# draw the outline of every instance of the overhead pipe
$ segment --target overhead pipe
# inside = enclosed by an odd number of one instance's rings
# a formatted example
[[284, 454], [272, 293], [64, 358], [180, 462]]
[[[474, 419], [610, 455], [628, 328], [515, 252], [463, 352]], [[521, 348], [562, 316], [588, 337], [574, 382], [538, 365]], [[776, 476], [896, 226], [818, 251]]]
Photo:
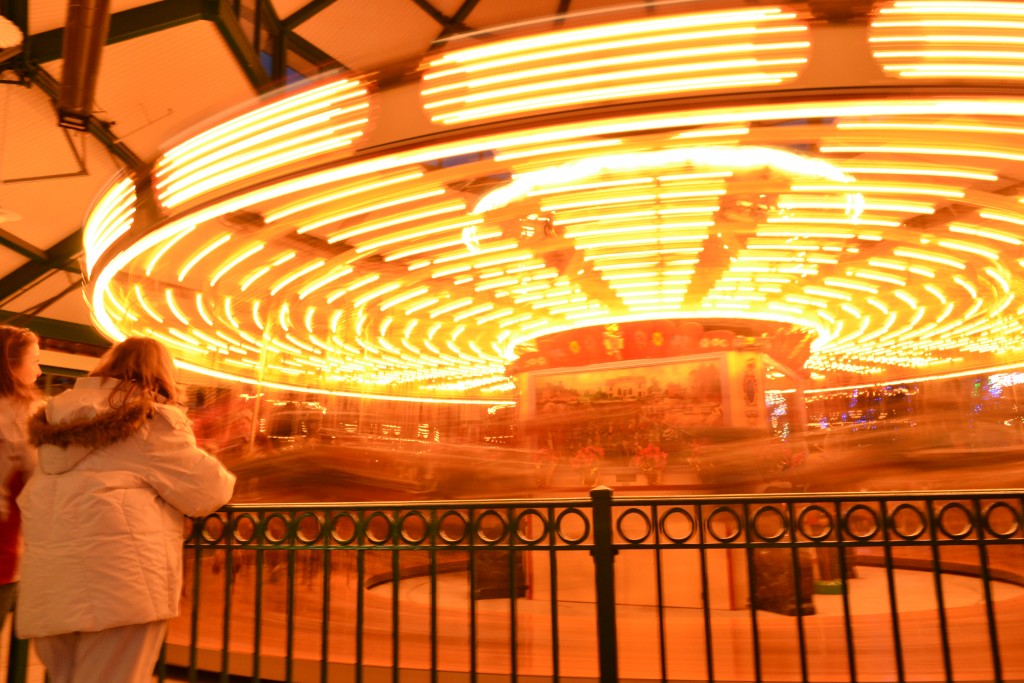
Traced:
[[107, 39], [110, 21], [110, 0], [69, 0], [67, 16], [63, 39], [63, 74], [57, 103], [58, 124], [63, 127], [83, 131], [88, 129], [99, 70], [101, 53]]

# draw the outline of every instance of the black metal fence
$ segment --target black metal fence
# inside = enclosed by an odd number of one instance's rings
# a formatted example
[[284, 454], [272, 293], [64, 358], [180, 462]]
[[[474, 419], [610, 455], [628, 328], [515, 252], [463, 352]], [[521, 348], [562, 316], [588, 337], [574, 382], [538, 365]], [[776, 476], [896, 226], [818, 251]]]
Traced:
[[187, 541], [183, 614], [170, 625], [161, 678], [200, 680], [370, 681], [637, 680], [710, 681], [995, 681], [1024, 679], [1024, 491], [616, 498], [599, 487], [588, 498], [383, 504], [237, 505], [195, 523]]

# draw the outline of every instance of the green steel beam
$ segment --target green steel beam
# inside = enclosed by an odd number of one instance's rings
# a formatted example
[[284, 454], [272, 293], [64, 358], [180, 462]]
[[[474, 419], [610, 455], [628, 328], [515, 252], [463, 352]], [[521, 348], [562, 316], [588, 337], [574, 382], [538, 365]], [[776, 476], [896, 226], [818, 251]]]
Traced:
[[[111, 14], [107, 44], [116, 43], [199, 20], [210, 20], [215, 24], [249, 79], [258, 88], [263, 88], [269, 81], [251, 41], [246, 37], [228, 0], [162, 0]], [[43, 32], [32, 37], [32, 60], [39, 62], [46, 62], [58, 59], [62, 56], [63, 28]]]
[[77, 342], [102, 347], [108, 347], [112, 344], [103, 337], [91, 326], [54, 319], [36, 316], [27, 316], [23, 314], [4, 310], [0, 310], [0, 324], [10, 323], [30, 329], [40, 337], [71, 342]]
[[445, 43], [447, 37], [459, 32], [464, 32], [469, 30], [468, 26], [464, 23], [469, 15], [479, 2], [479, 0], [464, 0], [462, 4], [452, 16], [443, 24], [443, 28], [438, 37], [434, 42], [434, 45]]
[[[271, 86], [272, 82], [262, 65], [258, 52], [246, 35], [228, 0], [159, 0], [153, 3], [111, 14], [107, 43], [116, 43], [199, 20], [208, 20], [214, 23], [254, 87], [261, 91]], [[45, 252], [15, 237], [0, 230], [0, 244], [30, 258], [31, 262], [20, 267], [0, 280], [0, 300], [9, 297], [55, 269], [77, 270], [76, 258], [82, 249], [80, 229]], [[25, 55], [30, 80], [55, 101], [59, 95], [59, 83], [45, 70], [32, 65], [61, 58], [63, 45], [63, 28], [30, 35], [26, 30], [26, 48], [31, 43], [31, 53]], [[87, 129], [138, 177], [144, 177], [148, 171], [147, 165], [129, 148], [118, 140], [107, 123], [92, 117]], [[287, 49], [321, 68], [344, 68], [335, 59], [293, 32], [282, 21]], [[18, 18], [28, 26], [27, 0], [0, 0], [0, 7], [6, 16]], [[288, 18], [297, 24], [333, 2], [325, 0], [314, 0]]]
[[270, 77], [274, 84], [281, 85], [286, 82], [286, 55], [285, 42], [286, 32], [283, 28], [283, 24], [274, 7], [272, 0], [257, 0], [257, 7], [269, 26], [268, 31], [270, 38], [270, 54], [271, 58]]
[[443, 27], [447, 26], [450, 19], [426, 0], [412, 0], [412, 2], [432, 18], [436, 22]]
[[317, 66], [322, 71], [333, 69], [348, 69], [344, 65], [315, 45], [297, 34], [289, 31], [285, 33], [285, 47], [303, 59]]
[[[111, 14], [107, 45], [150, 34], [194, 21], [208, 18], [207, 13], [208, 0], [162, 0], [145, 5]], [[64, 29], [60, 28], [40, 33], [31, 37], [31, 58], [38, 62], [48, 62], [61, 58], [62, 54]]]
[[34, 261], [40, 262], [47, 260], [46, 252], [25, 241], [13, 234], [0, 228], [0, 245], [18, 253]]
[[82, 238], [82, 231], [80, 228], [45, 252], [46, 256], [45, 260], [39, 261], [32, 261], [19, 267], [0, 280], [0, 300], [4, 300], [21, 290], [53, 270], [59, 270], [66, 269], [72, 261], [75, 261], [83, 249]]
[[242, 27], [228, 0], [208, 0], [205, 18], [213, 21], [252, 85], [260, 91], [268, 89], [271, 85], [271, 78], [262, 65], [258, 52], [253, 44], [253, 40], [246, 36]]
[[287, 17], [283, 19], [282, 23], [283, 27], [290, 31], [296, 27], [314, 16], [321, 11], [335, 2], [337, 0], [312, 0], [305, 5], [297, 10]]
[[[137, 175], [144, 173], [147, 165], [128, 147], [116, 139], [107, 123], [99, 121], [94, 117], [90, 117], [88, 131]], [[41, 68], [34, 68], [30, 71], [29, 78], [56, 103], [59, 94], [59, 83], [47, 72]]]

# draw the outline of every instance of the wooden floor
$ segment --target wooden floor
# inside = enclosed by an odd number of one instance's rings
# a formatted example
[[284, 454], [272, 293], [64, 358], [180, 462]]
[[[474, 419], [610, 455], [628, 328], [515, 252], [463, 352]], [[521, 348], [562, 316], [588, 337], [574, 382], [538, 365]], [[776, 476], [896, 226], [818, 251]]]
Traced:
[[[621, 680], [812, 681], [967, 681], [1024, 680], [1024, 589], [1009, 584], [991, 583], [1000, 659], [995, 663], [983, 586], [978, 578], [942, 575], [942, 593], [948, 640], [948, 669], [942, 640], [934, 576], [929, 573], [898, 569], [895, 575], [897, 612], [892, 612], [885, 569], [863, 567], [850, 583], [848, 607], [838, 595], [815, 595], [816, 614], [799, 618], [758, 611], [755, 624], [748, 610], [715, 610], [706, 615], [699, 609], [666, 608], [661, 623], [654, 607], [620, 605], [617, 612]], [[288, 617], [283, 591], [267, 590], [261, 598], [260, 657], [254, 659], [255, 603], [241, 574], [233, 596], [228, 636], [231, 672], [250, 677], [256, 665], [264, 679], [292, 680], [353, 680], [356, 661], [364, 680], [388, 677], [393, 665], [403, 669], [401, 680], [428, 680], [431, 667], [445, 680], [467, 681], [470, 667], [497, 680], [598, 677], [595, 605], [587, 602], [558, 602], [557, 658], [555, 654], [550, 600], [518, 599], [515, 604], [516, 629], [511, 633], [509, 599], [476, 600], [476, 640], [471, 643], [468, 583], [464, 573], [439, 577], [436, 587], [438, 609], [431, 622], [431, 586], [428, 578], [403, 579], [397, 592], [390, 583], [365, 592], [362, 619], [358, 620], [354, 589], [349, 576], [334, 577], [327, 629], [327, 665], [319, 665], [324, 648], [322, 583], [315, 577], [297, 579], [291, 658], [286, 657]], [[200, 667], [217, 670], [223, 665], [224, 606], [212, 584], [197, 619]], [[186, 617], [172, 625], [170, 659], [187, 665], [190, 622]]]

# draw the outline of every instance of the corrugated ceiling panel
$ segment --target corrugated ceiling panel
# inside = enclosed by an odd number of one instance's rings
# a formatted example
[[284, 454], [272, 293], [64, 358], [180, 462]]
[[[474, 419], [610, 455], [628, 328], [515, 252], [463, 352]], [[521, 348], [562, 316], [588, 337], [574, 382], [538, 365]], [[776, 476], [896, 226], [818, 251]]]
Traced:
[[[28, 259], [6, 249], [0, 249], [0, 276], [6, 275], [28, 262]], [[0, 308], [4, 308], [3, 302], [0, 302]], [[6, 223], [4, 227], [8, 225]]]
[[[502, 0], [484, 0], [470, 14], [466, 23], [472, 28], [477, 30], [514, 23], [526, 19], [530, 20], [553, 16], [557, 13], [558, 4], [557, 0], [518, 0], [514, 2], [506, 2]], [[544, 30], [551, 25], [546, 22], [536, 23], [537, 30]]]
[[[7, 181], [20, 178], [71, 172], [77, 169], [78, 165], [63, 130], [58, 128], [56, 114], [49, 98], [38, 88], [26, 88], [3, 86], [0, 90], [0, 177]], [[0, 188], [0, 199], [5, 192]]]
[[[68, 0], [31, 0], [29, 4], [29, 31], [34, 34], [63, 27], [66, 23], [68, 4]], [[143, 0], [111, 0], [111, 12], [114, 13], [154, 3]]]
[[255, 92], [212, 22], [199, 21], [107, 46], [103, 52], [95, 101], [97, 117], [114, 122], [113, 132], [139, 156], [145, 160], [155, 157], [160, 147], [185, 129], [252, 97]]
[[287, 18], [303, 7], [308, 4], [308, 0], [272, 0], [271, 4], [279, 18], [283, 20]]
[[3, 310], [21, 312], [32, 309], [53, 299], [53, 301], [37, 312], [39, 316], [80, 324], [89, 324], [89, 314], [80, 288], [75, 287], [70, 291], [65, 291], [78, 283], [79, 277], [72, 273], [54, 271], [51, 275], [39, 282], [19, 296], [2, 303]]
[[[6, 181], [0, 187], [0, 205], [20, 215], [20, 220], [4, 223], [1, 227], [40, 250], [46, 250], [81, 226], [86, 209], [116, 168], [110, 156], [100, 143], [91, 136], [66, 131], [56, 126], [56, 115], [48, 97], [38, 88], [18, 88], [9, 86], [0, 90], [0, 175]], [[11, 259], [7, 249], [0, 247], [0, 276], [25, 263], [20, 255]], [[76, 152], [81, 156], [85, 171], [74, 156]]]
[[343, 0], [333, 4], [299, 27], [296, 33], [315, 44], [349, 68], [358, 71], [369, 71], [393, 64], [417, 60], [428, 48], [440, 30], [436, 22], [410, 2], [370, 3], [363, 0]]

